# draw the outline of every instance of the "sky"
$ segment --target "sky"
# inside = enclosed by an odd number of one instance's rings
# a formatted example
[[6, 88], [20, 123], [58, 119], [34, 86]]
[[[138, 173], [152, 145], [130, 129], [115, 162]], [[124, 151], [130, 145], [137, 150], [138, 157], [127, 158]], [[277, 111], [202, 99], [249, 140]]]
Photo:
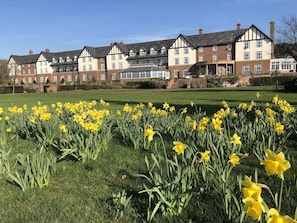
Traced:
[[175, 38], [180, 34], [189, 35], [198, 34], [199, 28], [203, 28], [204, 33], [216, 32], [236, 29], [236, 25], [239, 21], [242, 28], [248, 28], [253, 24], [269, 36], [269, 22], [274, 19], [276, 32], [282, 24], [282, 18], [297, 14], [297, 0], [106, 0], [51, 0], [47, 1], [35, 0], [1, 0], [0, 7], [0, 59], [8, 59], [12, 55], [28, 55], [31, 49], [35, 55], [48, 48], [52, 52], [58, 52], [74, 50], [81, 50], [85, 46], [99, 47], [108, 45], [113, 42], [133, 43]]

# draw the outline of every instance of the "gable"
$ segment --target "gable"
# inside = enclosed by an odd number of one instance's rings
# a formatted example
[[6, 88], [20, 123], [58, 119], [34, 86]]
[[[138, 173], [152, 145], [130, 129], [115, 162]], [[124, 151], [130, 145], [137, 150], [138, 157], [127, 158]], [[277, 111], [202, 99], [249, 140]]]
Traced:
[[170, 48], [172, 49], [173, 48], [181, 48], [190, 47], [192, 46], [190, 42], [182, 35], [180, 35], [173, 43]]
[[248, 29], [239, 37], [237, 41], [239, 42], [246, 41], [258, 40], [269, 39], [270, 41], [270, 38], [264, 33], [259, 29], [255, 26], [253, 25]]

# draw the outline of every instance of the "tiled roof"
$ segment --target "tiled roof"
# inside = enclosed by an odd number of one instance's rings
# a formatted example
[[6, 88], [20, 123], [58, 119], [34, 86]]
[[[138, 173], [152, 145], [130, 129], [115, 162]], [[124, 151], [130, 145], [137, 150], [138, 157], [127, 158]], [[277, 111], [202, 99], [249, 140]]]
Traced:
[[93, 57], [98, 58], [102, 58], [106, 56], [110, 50], [111, 46], [95, 47], [85, 46], [84, 49], [86, 49]]
[[130, 44], [126, 44], [127, 49], [128, 51], [132, 50], [136, 53], [139, 52], [140, 49], [142, 49], [147, 52], [149, 52], [150, 49], [153, 48], [157, 51], [159, 52], [163, 46], [164, 47], [167, 49], [172, 45], [175, 40], [176, 39], [167, 39], [163, 40], [153, 41], [148, 42], [134, 43]]
[[206, 46], [215, 45], [219, 45], [231, 43], [235, 42], [239, 37], [245, 33], [248, 29], [238, 29], [240, 30], [235, 30], [218, 32], [201, 34], [186, 36], [185, 36], [190, 42], [194, 47]]
[[12, 57], [16, 63], [20, 65], [21, 64], [30, 64], [35, 63], [39, 55], [40, 54], [34, 54], [30, 55], [26, 55], [22, 56], [16, 55], [11, 55], [11, 59]]
[[41, 54], [43, 54], [48, 61], [52, 61], [53, 57], [54, 58], [57, 60], [61, 57], [65, 59], [68, 55], [70, 59], [71, 58], [74, 58], [76, 56], [78, 57], [81, 51], [82, 50], [73, 50], [71, 51], [56, 52], [52, 52], [42, 51]]

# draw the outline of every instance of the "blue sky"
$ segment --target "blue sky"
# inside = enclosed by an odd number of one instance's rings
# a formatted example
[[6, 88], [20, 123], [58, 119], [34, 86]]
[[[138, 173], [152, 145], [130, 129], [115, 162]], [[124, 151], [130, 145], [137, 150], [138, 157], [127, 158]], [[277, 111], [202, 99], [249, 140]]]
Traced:
[[205, 33], [235, 29], [239, 20], [242, 28], [247, 28], [253, 24], [269, 36], [269, 22], [274, 18], [276, 31], [281, 24], [281, 17], [297, 13], [297, 0], [291, 0], [166, 0], [76, 0], [51, 0], [47, 1], [35, 0], [2, 0], [0, 14], [0, 59], [9, 59], [10, 55], [27, 55], [30, 49], [37, 54], [48, 48], [53, 52], [73, 50], [79, 50], [86, 46], [105, 46], [116, 41], [122, 41], [126, 43], [132, 43], [171, 38], [176, 38], [179, 34], [192, 35], [198, 33], [198, 29], [202, 27]]

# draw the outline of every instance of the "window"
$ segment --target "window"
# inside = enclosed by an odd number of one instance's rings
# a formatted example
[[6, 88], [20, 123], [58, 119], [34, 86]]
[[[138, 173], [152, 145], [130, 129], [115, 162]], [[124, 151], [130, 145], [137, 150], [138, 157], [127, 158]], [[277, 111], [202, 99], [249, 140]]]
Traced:
[[161, 49], [161, 54], [167, 53], [166, 52], [166, 48], [163, 46]]
[[83, 81], [87, 81], [88, 79], [87, 74], [83, 74]]
[[118, 57], [119, 60], [122, 60], [122, 54], [119, 54]]
[[119, 62], [119, 68], [122, 68], [123, 67], [122, 62]]
[[58, 80], [57, 76], [54, 76], [53, 79], [54, 82], [57, 82]]
[[92, 57], [89, 57], [88, 60], [90, 62], [92, 62]]
[[178, 65], [179, 63], [179, 58], [175, 58], [175, 65]]
[[217, 55], [213, 55], [212, 58], [213, 61], [217, 61], [218, 60]]
[[189, 48], [187, 47], [185, 48], [184, 49], [184, 54], [188, 54], [189, 52]]
[[231, 54], [227, 54], [227, 60], [232, 60], [232, 54], [230, 53]]
[[275, 71], [273, 70], [279, 70], [279, 66], [280, 68], [279, 63], [278, 61], [276, 62], [272, 62], [271, 66], [271, 70]]
[[262, 48], [262, 40], [257, 40], [256, 43], [256, 48]]
[[105, 69], [105, 64], [103, 63], [100, 65], [101, 69]]
[[137, 54], [132, 50], [129, 51], [129, 56], [135, 56]]
[[259, 74], [262, 73], [262, 65], [260, 64], [256, 65], [255, 66], [255, 72], [254, 70], [255, 74]]
[[115, 60], [115, 55], [111, 55], [111, 59], [114, 60]]
[[175, 78], [179, 78], [179, 70], [174, 70], [174, 76]]
[[232, 44], [227, 44], [227, 50], [232, 50]]
[[43, 66], [43, 62], [41, 60], [40, 62], [40, 66]]
[[158, 52], [153, 48], [150, 49], [150, 54], [153, 55], [154, 55]]
[[189, 64], [189, 58], [188, 57], [184, 57], [184, 64]]
[[92, 68], [92, 64], [89, 64], [89, 69], [91, 72]]
[[200, 53], [203, 52], [203, 46], [201, 46], [200, 45], [199, 50]]
[[83, 64], [84, 63], [86, 62], [85, 57], [82, 58], [82, 59]]
[[179, 48], [175, 48], [177, 49], [174, 49], [174, 53], [175, 55], [179, 55]]
[[139, 54], [141, 56], [147, 55], [146, 54], [146, 52], [142, 49], [140, 49]]
[[116, 67], [115, 63], [112, 63], [112, 69], [115, 69]]
[[250, 47], [250, 43], [251, 42], [247, 41], [245, 42], [244, 43], [244, 49], [249, 49]]
[[112, 80], [116, 80], [116, 73], [112, 73]]
[[199, 56], [199, 62], [203, 62], [204, 58], [203, 60], [203, 56]]
[[248, 66], [243, 66], [243, 74], [250, 74], [250, 67]]
[[71, 82], [72, 80], [72, 75], [68, 75], [67, 77], [67, 81]]
[[256, 59], [262, 59], [262, 51], [256, 51]]
[[100, 80], [106, 80], [106, 76], [103, 72], [101, 75], [100, 73]]
[[213, 51], [217, 51], [217, 45], [213, 45]]
[[86, 71], [86, 65], [83, 65], [83, 71]]
[[244, 52], [244, 57], [243, 55], [244, 59], [245, 60], [249, 60], [250, 58], [250, 52]]

